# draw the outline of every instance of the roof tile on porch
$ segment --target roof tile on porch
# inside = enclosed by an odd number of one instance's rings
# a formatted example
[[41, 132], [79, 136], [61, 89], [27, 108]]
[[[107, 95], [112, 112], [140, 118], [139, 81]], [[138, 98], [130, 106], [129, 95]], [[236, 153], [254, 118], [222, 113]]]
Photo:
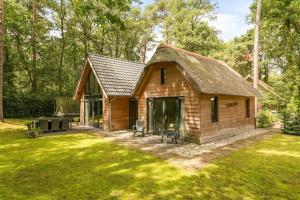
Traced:
[[108, 96], [131, 96], [145, 66], [144, 64], [136, 62], [127, 61], [120, 59], [107, 57], [94, 54], [89, 54], [89, 58], [97, 76], [101, 83], [105, 91]]

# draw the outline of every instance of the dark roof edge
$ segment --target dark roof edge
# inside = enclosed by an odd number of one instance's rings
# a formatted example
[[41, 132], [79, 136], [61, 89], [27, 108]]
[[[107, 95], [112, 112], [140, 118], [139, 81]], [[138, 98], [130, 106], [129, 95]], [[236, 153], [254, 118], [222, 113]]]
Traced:
[[86, 67], [86, 65], [88, 61], [86, 58], [83, 64], [83, 67], [80, 74], [80, 77], [77, 83], [75, 91], [73, 98], [75, 101], [76, 99], [76, 95], [77, 95], [80, 83], [83, 76], [84, 71]]
[[104, 58], [112, 59], [113, 60], [117, 60], [125, 62], [138, 64], [145, 65], [145, 64], [141, 62], [133, 61], [121, 58], [117, 58], [103, 55], [92, 53], [88, 53], [88, 58], [90, 55], [99, 57]]

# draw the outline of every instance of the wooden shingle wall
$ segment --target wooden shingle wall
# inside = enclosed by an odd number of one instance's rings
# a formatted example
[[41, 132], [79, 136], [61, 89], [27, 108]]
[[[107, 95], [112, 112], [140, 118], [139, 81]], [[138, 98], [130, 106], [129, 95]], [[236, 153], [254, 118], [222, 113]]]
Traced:
[[[111, 130], [114, 131], [121, 130], [125, 130], [129, 128], [129, 97], [118, 97], [111, 101], [111, 115], [112, 119]], [[108, 107], [109, 109], [109, 106]]]
[[[188, 140], [199, 143], [203, 143], [230, 136], [255, 128], [254, 121], [255, 123], [254, 114], [254, 98], [250, 97], [250, 118], [246, 118], [246, 108], [245, 101], [246, 97], [222, 95], [214, 95], [200, 94], [193, 89], [191, 84], [185, 77], [184, 72], [174, 63], [160, 63], [152, 66], [147, 73], [137, 94], [139, 107], [139, 119], [144, 120], [147, 124], [147, 98], [152, 97], [174, 97], [181, 96], [185, 98], [185, 108], [184, 112], [185, 118], [185, 124], [186, 136]], [[210, 100], [212, 96], [218, 96], [219, 114], [219, 121], [215, 123], [211, 123], [211, 109]], [[165, 85], [160, 83], [160, 69], [163, 68], [167, 70], [166, 81]]]
[[[237, 96], [217, 95], [211, 95], [201, 94], [199, 98], [200, 98], [201, 115], [201, 142], [203, 143], [226, 137], [235, 135], [248, 130], [249, 129], [255, 129], [254, 106], [254, 97], [250, 98], [250, 118], [246, 118], [246, 97]], [[211, 123], [211, 113], [210, 100], [212, 96], [218, 96], [218, 122]]]
[[[175, 97], [180, 96], [185, 97], [185, 127], [188, 139], [195, 141], [199, 140], [200, 128], [200, 111], [199, 96], [184, 77], [177, 67], [175, 63], [167, 63], [153, 66], [146, 79], [141, 88], [138, 99], [139, 109], [139, 119], [144, 120], [147, 124], [147, 98], [152, 97]], [[166, 69], [166, 83], [162, 85], [160, 83], [160, 69]]]
[[84, 125], [84, 103], [85, 101], [84, 96], [83, 94], [80, 100], [80, 124], [83, 125]]
[[105, 130], [109, 130], [109, 118], [110, 120], [109, 115], [109, 97], [105, 96], [103, 98], [103, 129]]

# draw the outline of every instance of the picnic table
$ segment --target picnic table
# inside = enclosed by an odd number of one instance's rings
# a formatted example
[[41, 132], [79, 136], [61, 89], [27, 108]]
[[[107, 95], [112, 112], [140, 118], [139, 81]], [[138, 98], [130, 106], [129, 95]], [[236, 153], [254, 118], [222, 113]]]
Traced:
[[67, 131], [71, 129], [72, 124], [70, 119], [66, 118], [57, 118], [49, 117], [51, 118], [38, 119], [34, 119], [30, 125], [30, 128], [41, 128], [43, 132], [50, 132], [63, 131]]

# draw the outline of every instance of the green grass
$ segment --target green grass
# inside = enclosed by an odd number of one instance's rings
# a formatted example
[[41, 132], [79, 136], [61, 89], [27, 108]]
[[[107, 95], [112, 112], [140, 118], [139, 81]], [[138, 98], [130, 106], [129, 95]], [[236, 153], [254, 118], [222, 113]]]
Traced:
[[0, 123], [0, 199], [106, 199], [246, 199], [300, 199], [300, 136], [277, 135], [271, 139], [263, 141], [253, 146], [239, 150], [227, 157], [220, 159], [203, 169], [193, 173], [173, 166], [165, 161], [143, 152], [127, 149], [114, 143], [107, 142], [95, 136], [82, 133], [74, 134], [50, 135], [35, 139], [25, 138], [25, 127], [14, 124], [20, 122], [14, 119], [13, 123]]

